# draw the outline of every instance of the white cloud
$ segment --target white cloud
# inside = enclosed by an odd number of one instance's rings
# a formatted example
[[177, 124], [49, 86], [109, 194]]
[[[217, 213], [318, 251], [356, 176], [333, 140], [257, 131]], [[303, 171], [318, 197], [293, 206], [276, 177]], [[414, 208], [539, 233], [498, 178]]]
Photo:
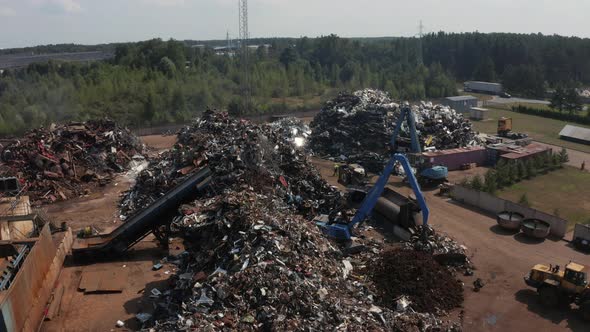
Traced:
[[0, 7], [0, 17], [7, 17], [14, 16], [16, 15], [16, 11], [14, 9], [6, 7]]
[[80, 0], [30, 0], [32, 4], [41, 8], [44, 10], [51, 12], [62, 12], [71, 13], [78, 12], [82, 10], [82, 8], [80, 4]]

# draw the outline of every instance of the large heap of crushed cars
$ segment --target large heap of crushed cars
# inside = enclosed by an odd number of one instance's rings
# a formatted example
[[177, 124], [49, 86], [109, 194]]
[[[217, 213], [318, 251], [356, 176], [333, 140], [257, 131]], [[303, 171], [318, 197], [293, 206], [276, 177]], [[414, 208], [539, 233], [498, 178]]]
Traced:
[[[392, 133], [400, 113], [400, 105], [396, 103], [383, 91], [366, 89], [351, 93], [341, 93], [334, 99], [327, 102], [311, 123], [310, 148], [318, 155], [361, 164], [371, 172], [381, 172], [384, 163]], [[431, 136], [430, 145], [440, 150], [475, 145], [479, 143], [471, 123], [460, 114], [444, 105], [434, 105], [430, 102], [424, 102], [412, 106], [416, 121], [416, 127], [421, 145], [425, 147], [425, 143]], [[409, 136], [405, 123], [401, 129], [401, 138]]]
[[119, 127], [116, 123], [110, 120], [104, 119], [81, 123], [53, 124], [48, 128], [42, 128], [34, 129], [26, 133], [23, 138], [8, 141], [0, 148], [1, 152], [0, 174], [4, 177], [11, 176], [16, 176], [22, 183], [24, 193], [30, 196], [31, 200], [36, 203], [44, 203], [65, 200], [87, 193], [95, 186], [105, 184], [112, 180], [114, 173], [121, 172], [127, 169], [134, 156], [143, 153], [144, 147], [140, 140], [127, 129]]
[[[210, 188], [195, 201], [181, 206], [171, 225], [172, 231], [184, 240], [185, 252], [165, 259], [177, 265], [177, 271], [171, 278], [171, 289], [156, 292], [153, 312], [137, 314], [145, 330], [171, 331], [186, 330], [209, 331], [298, 331], [321, 330], [380, 331], [436, 331], [459, 330], [458, 324], [438, 318], [447, 310], [461, 302], [461, 288], [446, 290], [453, 293], [453, 300], [419, 313], [413, 303], [422, 304], [429, 295], [417, 292], [386, 301], [381, 296], [391, 293], [381, 287], [382, 277], [373, 277], [372, 270], [381, 263], [381, 255], [388, 243], [372, 239], [361, 239], [365, 250], [352, 256], [345, 254], [340, 245], [327, 239], [311, 220], [313, 216], [340, 208], [343, 203], [342, 195], [323, 180], [302, 149], [307, 136], [304, 126], [292, 119], [273, 124], [256, 125], [248, 121], [232, 119], [225, 113], [208, 111], [191, 125], [180, 131], [176, 146], [152, 162], [148, 168], [140, 173], [136, 185], [122, 199], [123, 214], [129, 215], [147, 205], [196, 169], [207, 166], [215, 173]], [[399, 269], [414, 269], [421, 261], [404, 260]], [[427, 285], [449, 286], [434, 280], [426, 280]], [[415, 248], [409, 245], [401, 249], [414, 252]], [[441, 267], [452, 280], [452, 272]], [[410, 284], [423, 283], [416, 280], [407, 280]], [[440, 274], [424, 274], [426, 278]]]

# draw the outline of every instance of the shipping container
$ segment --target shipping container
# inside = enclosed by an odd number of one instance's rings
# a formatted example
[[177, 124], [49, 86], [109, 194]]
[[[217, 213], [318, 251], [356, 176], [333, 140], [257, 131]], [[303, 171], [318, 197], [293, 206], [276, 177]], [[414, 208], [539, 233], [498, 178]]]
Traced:
[[483, 93], [496, 94], [494, 95], [500, 94], [503, 90], [502, 85], [498, 83], [485, 82], [477, 81], [469, 81], [464, 83], [464, 92], [479, 92]]
[[470, 147], [436, 151], [430, 152], [424, 152], [422, 155], [431, 166], [439, 165], [446, 166], [449, 171], [460, 170], [463, 164], [467, 164], [474, 163], [478, 166], [486, 165], [487, 157], [487, 153], [484, 147], [477, 146], [475, 147]]
[[574, 240], [576, 239], [580, 239], [588, 241], [590, 241], [590, 225], [580, 224], [576, 224], [574, 230], [574, 235], [573, 233]]
[[575, 224], [574, 232], [572, 241], [575, 247], [582, 250], [590, 250], [590, 225], [580, 224]]
[[447, 97], [443, 99], [442, 104], [449, 106], [457, 112], [461, 113], [465, 113], [469, 114], [471, 109], [478, 106], [479, 102], [477, 97], [466, 95], [468, 96], [457, 96]]

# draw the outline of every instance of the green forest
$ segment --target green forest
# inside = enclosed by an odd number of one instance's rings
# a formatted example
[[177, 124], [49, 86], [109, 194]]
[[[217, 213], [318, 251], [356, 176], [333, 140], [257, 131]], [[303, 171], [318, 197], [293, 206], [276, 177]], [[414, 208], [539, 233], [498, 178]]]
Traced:
[[[16, 50], [3, 50], [4, 55], [21, 51], [52, 52], [86, 50], [113, 50], [115, 55], [111, 60], [88, 63], [49, 62], [33, 64], [21, 69], [4, 71], [0, 78], [0, 135], [20, 134], [27, 129], [57, 121], [82, 120], [107, 116], [123, 124], [135, 127], [185, 122], [208, 107], [229, 109], [235, 112], [248, 113], [280, 112], [289, 110], [318, 108], [321, 101], [334, 95], [337, 91], [364, 88], [378, 88], [388, 91], [394, 98], [408, 100], [443, 97], [457, 94], [457, 82], [472, 79], [503, 82], [508, 91], [517, 95], [543, 97], [547, 88], [559, 86], [574, 87], [590, 84], [590, 39], [536, 35], [467, 33], [463, 34], [438, 33], [427, 35], [421, 39], [413, 38], [347, 39], [333, 35], [316, 38], [254, 39], [251, 44], [267, 44], [271, 46], [254, 49], [249, 53], [248, 77], [251, 83], [252, 103], [244, 106], [240, 98], [244, 77], [240, 57], [216, 54], [212, 43], [155, 39], [136, 43], [91, 46], [73, 45], [54, 45]], [[194, 47], [204, 43], [206, 47]]]

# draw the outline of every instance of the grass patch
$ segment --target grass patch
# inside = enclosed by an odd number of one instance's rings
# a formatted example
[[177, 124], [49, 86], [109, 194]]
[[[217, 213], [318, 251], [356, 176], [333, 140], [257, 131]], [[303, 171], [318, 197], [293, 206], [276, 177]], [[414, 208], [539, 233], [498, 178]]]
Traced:
[[[488, 119], [481, 121], [473, 121], [474, 130], [481, 132], [495, 134], [497, 130], [497, 120], [501, 117], [511, 117], [513, 120], [513, 130], [517, 132], [522, 132], [526, 133], [535, 140], [585, 152], [590, 154], [590, 146], [562, 140], [559, 137], [559, 133], [568, 122], [547, 118], [514, 112], [504, 109], [499, 108], [495, 105], [491, 106], [486, 106], [491, 110], [488, 114]], [[587, 127], [587, 126], [576, 124], [576, 126]]]
[[521, 196], [526, 193], [532, 208], [551, 214], [558, 210], [559, 216], [569, 221], [568, 228], [572, 230], [574, 223], [590, 223], [590, 172], [581, 171], [576, 168], [566, 166], [562, 169], [556, 170], [544, 175], [540, 175], [530, 180], [524, 180], [510, 187], [501, 190], [497, 192], [497, 196], [517, 203]]
[[333, 89], [326, 89], [322, 94], [318, 94], [299, 96], [294, 96], [282, 98], [270, 98], [268, 104], [280, 109], [282, 108], [284, 111], [288, 111], [311, 110], [320, 109], [327, 100], [334, 98], [337, 94], [337, 90]]
[[521, 106], [533, 108], [543, 110], [548, 110], [558, 112], [549, 107], [549, 105], [533, 103], [519, 102], [515, 102], [513, 103], [504, 103], [506, 104], [498, 103], [491, 103], [484, 106], [484, 107], [489, 108], [504, 110], [508, 110], [509, 111], [514, 106]]

